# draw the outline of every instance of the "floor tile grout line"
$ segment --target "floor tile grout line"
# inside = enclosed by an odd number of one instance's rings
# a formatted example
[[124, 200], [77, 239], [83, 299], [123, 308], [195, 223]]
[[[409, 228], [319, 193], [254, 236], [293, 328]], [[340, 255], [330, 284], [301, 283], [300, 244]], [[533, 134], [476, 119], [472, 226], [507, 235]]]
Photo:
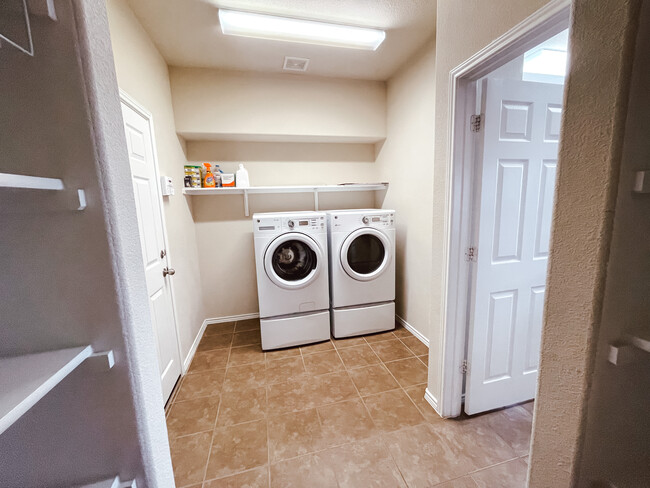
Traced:
[[[426, 419], [411, 397], [408, 394], [405, 389], [392, 372], [386, 365], [386, 363], [380, 358], [379, 358], [382, 362], [382, 363], [385, 368], [393, 378], [398, 385], [402, 392], [409, 400], [423, 419], [425, 421], [427, 420]], [[408, 348], [404, 343], [404, 346]], [[402, 343], [400, 339], [400, 343]], [[405, 358], [408, 359], [410, 358]]]
[[[302, 453], [275, 461], [272, 464], [274, 465], [285, 462], [290, 461], [304, 457], [319, 454], [329, 450], [347, 446], [361, 441], [357, 440], [353, 440], [351, 441], [347, 441], [312, 451]], [[381, 433], [379, 432], [362, 440], [368, 440], [373, 438], [380, 437]]]
[[[327, 407], [331, 406], [336, 405], [350, 401], [350, 399], [345, 399], [334, 402], [321, 404], [316, 406], [303, 409], [299, 410], [294, 410], [276, 415], [268, 417], [271, 418], [289, 415], [300, 413], [310, 410], [316, 409], [322, 407]], [[361, 400], [364, 398], [360, 396]]]
[[[268, 396], [268, 388], [269, 387], [265, 386], [265, 398], [266, 402], [265, 415], [266, 430], [267, 438], [267, 462], [268, 484], [268, 488], [271, 488], [271, 467], [270, 438], [268, 410], [269, 409]], [[265, 371], [266, 369], [266, 363], [265, 365]]]
[[[380, 438], [387, 434], [391, 434], [418, 427], [418, 426], [427, 424], [426, 420], [418, 424], [405, 426], [388, 432], [380, 431], [375, 432], [374, 434], [360, 441], [358, 440], [347, 441], [320, 449], [308, 452], [302, 453], [275, 461], [271, 464], [275, 465], [281, 463], [298, 459], [304, 457], [322, 453], [328, 450], [342, 447], [375, 438]], [[479, 470], [486, 469], [487, 468], [482, 468]], [[497, 466], [495, 465], [489, 467]]]
[[[503, 461], [473, 470], [456, 477], [437, 483], [432, 486], [437, 486], [460, 479], [466, 477], [471, 477], [476, 474], [498, 466], [513, 462], [520, 459], [516, 457], [509, 459]], [[476, 481], [473, 479], [472, 477], [472, 481]]]
[[[246, 469], [235, 473], [227, 474], [226, 475], [213, 478], [207, 479], [202, 483], [207, 483], [220, 480], [226, 479], [233, 476], [236, 476], [254, 471], [264, 467], [266, 466], [257, 466], [255, 467]], [[188, 485], [193, 487], [195, 485]], [[182, 488], [184, 487], [180, 487], [178, 488]], [[196, 487], [199, 488], [201, 487]]]
[[[416, 358], [419, 358], [419, 355], [402, 340], [404, 338], [399, 337], [398, 338], [407, 349], [413, 353]], [[415, 336], [411, 336], [416, 339], [417, 339]], [[422, 344], [421, 341], [420, 344]], [[419, 339], [418, 340], [419, 342]]]
[[[399, 464], [393, 455], [386, 440], [385, 439], [385, 433], [383, 433], [379, 436], [380, 438], [380, 442], [381, 442], [391, 458], [402, 478], [406, 487], [408, 488], [409, 484], [401, 469]], [[409, 426], [412, 427], [416, 427], [414, 426]]]
[[[345, 370], [349, 380], [352, 384], [356, 391], [360, 401], [373, 425], [374, 429], [379, 430], [379, 428], [376, 423], [371, 414], [364, 400], [363, 399], [357, 386], [350, 374], [349, 369], [345, 366], [345, 362], [344, 364]], [[337, 349], [337, 354], [339, 355], [339, 359], [343, 362], [338, 351]], [[372, 352], [372, 347], [371, 350]]]
[[[207, 472], [210, 460], [212, 447], [214, 442], [214, 440], [216, 433], [216, 426], [219, 416], [221, 405], [221, 396], [219, 399], [219, 404], [217, 408], [217, 413], [214, 420], [213, 425], [211, 438], [206, 461], [203, 474], [203, 478], [202, 483], [204, 483], [207, 476]], [[225, 382], [225, 376], [224, 379]]]
[[209, 428], [207, 429], [189, 433], [176, 436], [170, 436], [169, 439], [170, 441], [183, 438], [189, 437], [194, 435], [201, 434], [209, 432], [212, 432], [213, 428]]

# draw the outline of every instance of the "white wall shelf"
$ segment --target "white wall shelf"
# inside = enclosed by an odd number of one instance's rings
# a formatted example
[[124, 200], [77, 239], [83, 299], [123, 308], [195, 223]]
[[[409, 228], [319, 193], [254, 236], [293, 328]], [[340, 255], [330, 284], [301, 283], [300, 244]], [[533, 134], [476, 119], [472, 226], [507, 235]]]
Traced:
[[102, 365], [102, 369], [110, 369], [114, 363], [112, 351], [93, 353], [92, 346], [84, 346], [31, 354], [0, 358], [0, 424], [0, 434], [5, 431], [77, 367], [87, 359], [92, 357], [94, 362]]
[[638, 349], [650, 353], [650, 327], [645, 329], [639, 329], [632, 332], [627, 335], [627, 338], [630, 343], [631, 344]]
[[638, 193], [646, 194], [650, 193], [650, 170], [646, 170], [642, 171], [637, 171], [635, 174], [635, 178], [633, 188], [633, 192]]
[[373, 183], [371, 184], [351, 184], [329, 185], [305, 185], [283, 186], [263, 186], [244, 188], [233, 187], [219, 188], [184, 188], [183, 193], [190, 196], [225, 195], [241, 194], [244, 195], [244, 207], [245, 215], [249, 216], [248, 194], [276, 194], [299, 193], [313, 193], [315, 209], [318, 210], [319, 206], [319, 202], [318, 197], [319, 193], [362, 191], [387, 191], [389, 183]]
[[[76, 210], [80, 211], [86, 209], [86, 197], [84, 189], [66, 189], [61, 179], [12, 174], [0, 173], [0, 196], [2, 203], [1, 207], [3, 213], [13, 213]], [[5, 199], [12, 203], [11, 205], [5, 204]]]

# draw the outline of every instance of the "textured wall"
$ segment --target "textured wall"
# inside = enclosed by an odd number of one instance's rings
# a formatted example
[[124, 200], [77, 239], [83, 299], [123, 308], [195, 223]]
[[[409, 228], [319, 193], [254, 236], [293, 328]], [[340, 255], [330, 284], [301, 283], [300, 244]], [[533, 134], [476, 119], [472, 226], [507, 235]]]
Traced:
[[639, 22], [639, 35], [635, 51], [629, 109], [626, 125], [618, 195], [615, 209], [611, 249], [607, 271], [601, 329], [599, 335], [592, 389], [588, 402], [586, 431], [578, 486], [587, 488], [590, 480], [607, 480], [620, 487], [650, 486], [650, 423], [646, 420], [650, 403], [650, 354], [639, 352], [630, 364], [614, 366], [606, 361], [610, 343], [621, 340], [627, 332], [650, 327], [650, 227], [650, 195], [638, 195], [631, 192], [636, 170], [650, 170], [650, 140], [648, 133], [647, 115], [650, 110], [650, 65], [647, 60], [650, 49], [650, 2], [645, 0]]
[[109, 372], [98, 371], [89, 363], [82, 364], [0, 436], [0, 486], [7, 487], [71, 486], [119, 474], [125, 479], [137, 478], [139, 486], [167, 486], [172, 475], [157, 365], [137, 231], [137, 224], [108, 33], [105, 6], [103, 0], [57, 0], [57, 22], [44, 17], [32, 17], [35, 54], [32, 58], [3, 43], [0, 51], [2, 106], [0, 113], [0, 172], [5, 172], [61, 178], [68, 189], [85, 188], [88, 206], [82, 213], [52, 206], [42, 192], [29, 192], [29, 208], [17, 213], [5, 211], [21, 206], [21, 191], [12, 194], [3, 189], [0, 205], [0, 268], [0, 356], [91, 344], [96, 351], [113, 350], [116, 364]]
[[436, 42], [436, 48], [435, 145], [433, 196], [432, 247], [432, 282], [430, 286], [431, 306], [429, 377], [428, 388], [438, 398], [441, 386], [440, 365], [443, 328], [441, 313], [443, 308], [441, 284], [444, 265], [442, 257], [444, 239], [446, 186], [448, 177], [447, 168], [449, 117], [449, 72], [488, 44], [546, 4], [547, 0], [492, 0], [488, 1], [464, 0], [438, 0]]
[[[530, 487], [574, 487], [585, 427], [586, 401], [589, 396], [602, 308], [619, 176], [635, 29], [640, 0], [610, 0], [598, 2], [576, 0], [573, 9], [570, 53], [571, 67], [566, 84], [564, 116], [560, 149], [547, 292], [530, 474]], [[608, 411], [612, 415], [618, 415], [618, 411]]]
[[108, 0], [107, 4], [116, 69], [119, 86], [153, 115], [153, 119], [160, 175], [172, 176], [176, 190], [176, 195], [162, 198], [169, 245], [168, 253], [170, 264], [176, 271], [173, 280], [173, 288], [182, 359], [185, 360], [205, 317], [201, 292], [200, 267], [197, 251], [197, 246], [191, 212], [191, 201], [182, 195], [183, 179], [183, 166], [186, 162], [183, 145], [176, 133], [167, 65], [133, 14], [125, 0]]
[[237, 72], [206, 69], [172, 68], [170, 74], [177, 131], [188, 139], [217, 137], [229, 139], [252, 136], [256, 140], [265, 136], [287, 136], [290, 141], [297, 136], [317, 140], [335, 137], [363, 140], [374, 142], [386, 136], [386, 87], [384, 82], [309, 77], [292, 74], [264, 74], [257, 72]]
[[431, 40], [403, 64], [397, 74], [388, 81], [387, 100], [387, 140], [379, 148], [376, 163], [380, 181], [391, 182], [382, 208], [396, 209], [396, 313], [428, 338], [429, 330], [431, 271], [431, 224], [433, 208], [432, 202], [435, 98], [435, 41]]

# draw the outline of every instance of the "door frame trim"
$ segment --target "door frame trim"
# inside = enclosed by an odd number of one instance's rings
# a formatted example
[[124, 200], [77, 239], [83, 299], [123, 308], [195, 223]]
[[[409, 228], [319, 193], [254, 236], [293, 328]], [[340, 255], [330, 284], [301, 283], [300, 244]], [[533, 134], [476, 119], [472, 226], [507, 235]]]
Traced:
[[[119, 88], [120, 102], [125, 104], [146, 119], [150, 129], [150, 136], [152, 148], [152, 155], [154, 162], [154, 168], [156, 180], [156, 184], [159, 192], [158, 204], [160, 212], [163, 237], [163, 241], [166, 251], [165, 261], [168, 268], [171, 268], [171, 261], [165, 215], [160, 184], [160, 177], [159, 162], [156, 143], [153, 116], [147, 109], [121, 88]], [[178, 324], [177, 309], [175, 301], [175, 295], [174, 280], [169, 280], [172, 307], [174, 324], [174, 329], [176, 337], [178, 355], [181, 368], [181, 375], [185, 374], [189, 368], [189, 364], [185, 364], [181, 348], [180, 336], [178, 328]]]
[[461, 415], [464, 373], [460, 369], [466, 354], [467, 322], [471, 266], [465, 259], [464, 250], [471, 245], [473, 204], [474, 156], [473, 144], [468, 142], [469, 118], [474, 112], [477, 80], [510, 61], [541, 42], [570, 26], [571, 0], [553, 0], [455, 68], [449, 72], [449, 128], [448, 132], [447, 179], [445, 191], [445, 220], [443, 252], [442, 297], [442, 311], [443, 339], [441, 345], [441, 362], [442, 370], [441, 387], [436, 410], [443, 417], [455, 417]]

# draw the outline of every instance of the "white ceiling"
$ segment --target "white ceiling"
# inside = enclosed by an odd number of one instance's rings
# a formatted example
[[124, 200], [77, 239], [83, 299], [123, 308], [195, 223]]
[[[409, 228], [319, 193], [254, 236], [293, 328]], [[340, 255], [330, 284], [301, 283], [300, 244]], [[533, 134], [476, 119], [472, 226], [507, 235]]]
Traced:
[[[426, 41], [435, 34], [436, 14], [436, 0], [128, 0], [133, 10], [169, 65], [272, 72], [281, 72], [285, 55], [311, 59], [306, 75], [379, 80], [386, 80]], [[293, 17], [386, 29], [386, 39], [376, 52], [229, 36], [221, 34], [218, 19], [218, 7]]]

